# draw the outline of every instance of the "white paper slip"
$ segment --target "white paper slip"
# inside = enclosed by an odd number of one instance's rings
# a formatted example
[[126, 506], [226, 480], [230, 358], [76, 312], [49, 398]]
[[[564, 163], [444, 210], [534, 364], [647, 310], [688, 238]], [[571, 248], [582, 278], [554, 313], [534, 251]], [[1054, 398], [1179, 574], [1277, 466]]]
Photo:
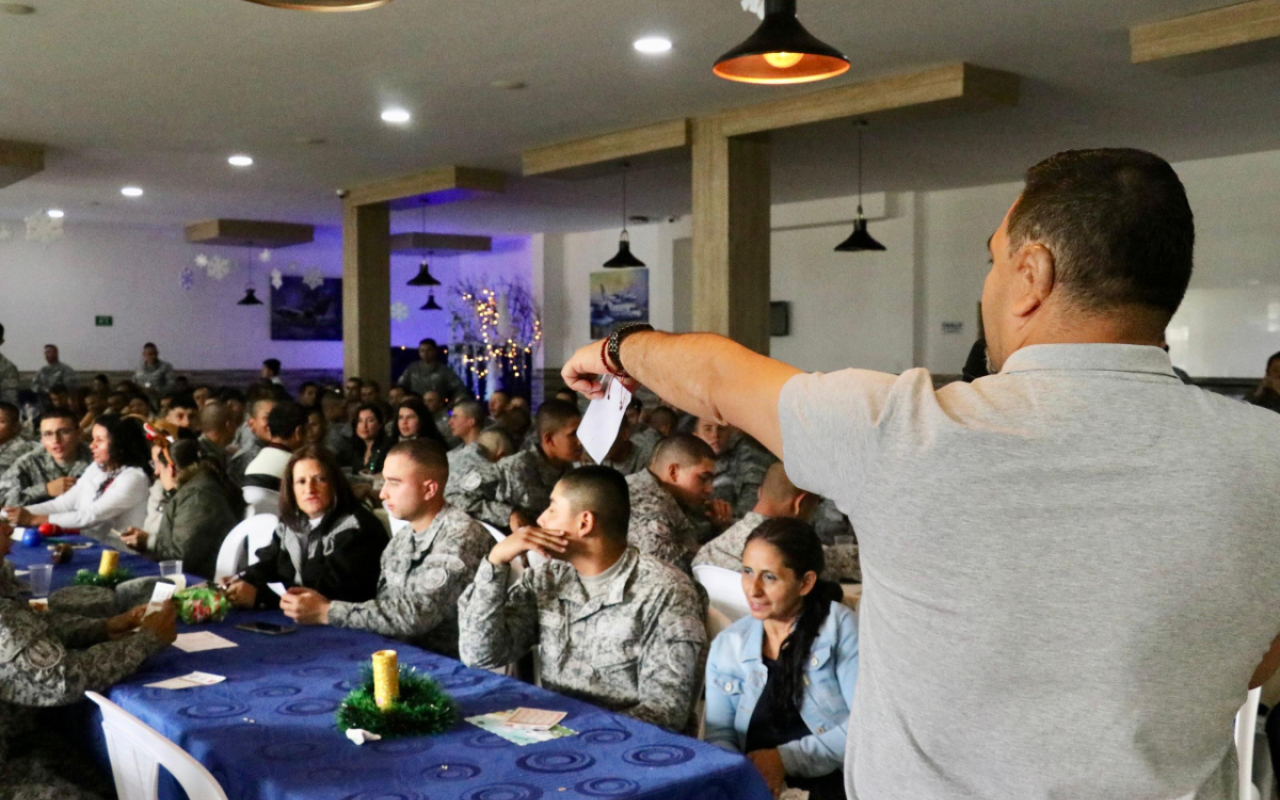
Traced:
[[173, 584], [158, 582], [153, 586], [153, 593], [144, 614], [144, 619], [149, 616], [162, 610], [163, 604], [172, 598], [176, 588]]
[[239, 647], [236, 643], [213, 633], [204, 631], [178, 634], [174, 643], [175, 647], [188, 653], [219, 649]]
[[146, 684], [146, 688], [155, 688], [169, 690], [177, 690], [203, 686], [215, 685], [226, 680], [224, 676], [196, 671], [186, 675], [154, 683]]
[[268, 588], [274, 593], [279, 596], [283, 596], [288, 592], [284, 584], [280, 582], [272, 582], [267, 584]]
[[16, 577], [23, 577], [29, 575], [29, 570], [15, 569], [13, 573]]
[[507, 720], [505, 724], [512, 727], [521, 728], [529, 730], [549, 730], [558, 724], [567, 716], [567, 712], [535, 709], [520, 706]]
[[584, 448], [597, 464], [603, 463], [616, 439], [628, 405], [633, 395], [620, 381], [606, 375], [606, 394], [603, 399], [592, 400], [580, 423], [577, 434]]

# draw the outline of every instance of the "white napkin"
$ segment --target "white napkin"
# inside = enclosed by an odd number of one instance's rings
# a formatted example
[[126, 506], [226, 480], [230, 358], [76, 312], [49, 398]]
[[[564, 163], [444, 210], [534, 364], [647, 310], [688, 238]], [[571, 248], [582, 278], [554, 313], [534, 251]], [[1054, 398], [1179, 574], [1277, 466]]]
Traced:
[[214, 633], [205, 631], [185, 633], [178, 634], [173, 646], [187, 653], [209, 650], [239, 647], [236, 643]]
[[616, 439], [627, 408], [632, 398], [632, 393], [618, 380], [609, 376], [607, 380], [606, 396], [602, 399], [592, 400], [580, 423], [577, 434], [586, 451], [596, 463], [603, 463]]
[[382, 738], [381, 736], [362, 729], [347, 729], [346, 734], [347, 738], [357, 745], [361, 745], [367, 741], [378, 741]]

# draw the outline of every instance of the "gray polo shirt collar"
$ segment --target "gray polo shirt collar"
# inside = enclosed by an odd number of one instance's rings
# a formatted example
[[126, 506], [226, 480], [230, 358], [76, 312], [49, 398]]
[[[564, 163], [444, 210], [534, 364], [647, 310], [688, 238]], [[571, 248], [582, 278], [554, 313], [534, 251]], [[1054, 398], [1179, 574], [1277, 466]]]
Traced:
[[1014, 352], [1005, 362], [1000, 374], [1013, 374], [1044, 371], [1094, 371], [1151, 374], [1177, 379], [1172, 367], [1169, 355], [1160, 347], [1122, 344], [1056, 344], [1024, 347]]

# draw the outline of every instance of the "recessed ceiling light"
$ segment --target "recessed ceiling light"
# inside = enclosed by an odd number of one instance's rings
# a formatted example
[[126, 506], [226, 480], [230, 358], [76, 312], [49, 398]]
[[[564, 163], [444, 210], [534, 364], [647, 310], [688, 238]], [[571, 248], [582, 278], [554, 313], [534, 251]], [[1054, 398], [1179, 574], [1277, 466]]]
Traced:
[[382, 111], [381, 115], [381, 119], [386, 122], [394, 124], [403, 124], [409, 122], [411, 118], [411, 114], [407, 110], [400, 108], [389, 108]]
[[54, 219], [59, 219], [64, 217], [65, 215], [64, 211], [59, 209], [48, 209], [46, 212], [47, 216]]
[[328, 12], [344, 12], [366, 10], [376, 8], [391, 2], [391, 0], [248, 0], [252, 2], [261, 5], [283, 9], [309, 11]]
[[239, 154], [228, 157], [228, 163], [237, 167], [246, 167], [251, 166], [254, 162], [253, 158], [247, 155]]
[[10, 14], [17, 15], [27, 15], [35, 13], [36, 9], [32, 6], [18, 3], [4, 3], [0, 5], [0, 11]]
[[637, 51], [647, 54], [660, 54], [668, 52], [672, 49], [672, 41], [663, 37], [645, 37], [635, 41], [634, 46]]
[[121, 194], [127, 197], [135, 198], [143, 195], [143, 191], [140, 187], [132, 186], [126, 186], [121, 189]]

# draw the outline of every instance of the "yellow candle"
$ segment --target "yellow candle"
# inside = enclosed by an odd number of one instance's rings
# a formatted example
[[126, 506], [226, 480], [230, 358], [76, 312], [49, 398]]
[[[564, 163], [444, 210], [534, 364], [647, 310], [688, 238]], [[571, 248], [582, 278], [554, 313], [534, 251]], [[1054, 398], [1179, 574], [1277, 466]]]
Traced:
[[378, 707], [384, 710], [392, 705], [399, 697], [399, 690], [397, 654], [395, 650], [381, 650], [373, 654], [373, 670], [375, 701]]
[[108, 576], [117, 570], [119, 553], [113, 550], [105, 549], [101, 555], [99, 570], [99, 575], [104, 576]]

